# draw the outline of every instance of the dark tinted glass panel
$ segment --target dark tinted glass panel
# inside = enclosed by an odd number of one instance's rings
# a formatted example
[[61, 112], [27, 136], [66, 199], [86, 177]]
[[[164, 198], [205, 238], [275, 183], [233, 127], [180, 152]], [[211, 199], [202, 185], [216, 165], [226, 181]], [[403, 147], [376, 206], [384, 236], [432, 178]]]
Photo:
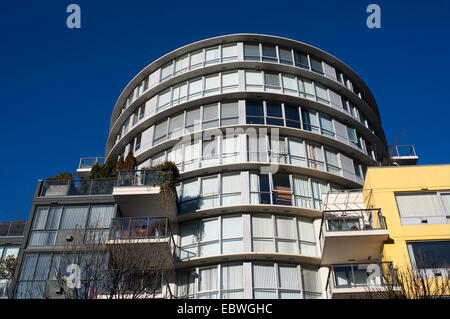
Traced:
[[411, 243], [415, 261], [417, 267], [422, 268], [450, 268], [450, 241], [433, 241], [429, 242], [425, 242]]
[[271, 103], [267, 103], [267, 116], [276, 117], [282, 117], [282, 111], [281, 104]]

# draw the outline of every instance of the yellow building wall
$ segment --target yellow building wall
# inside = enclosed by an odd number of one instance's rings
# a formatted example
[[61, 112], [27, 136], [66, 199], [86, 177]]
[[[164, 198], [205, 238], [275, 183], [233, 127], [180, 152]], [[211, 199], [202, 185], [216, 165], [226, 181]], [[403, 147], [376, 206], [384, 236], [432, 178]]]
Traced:
[[369, 194], [368, 199], [369, 207], [377, 208], [381, 208], [383, 217], [384, 215], [390, 236], [393, 242], [384, 244], [382, 261], [392, 261], [395, 267], [405, 266], [410, 267], [410, 260], [406, 245], [406, 241], [436, 240], [450, 240], [450, 224], [429, 224], [402, 226], [395, 198], [395, 192], [450, 190], [450, 165], [433, 165], [431, 166], [378, 167], [368, 168], [364, 185], [365, 192]]

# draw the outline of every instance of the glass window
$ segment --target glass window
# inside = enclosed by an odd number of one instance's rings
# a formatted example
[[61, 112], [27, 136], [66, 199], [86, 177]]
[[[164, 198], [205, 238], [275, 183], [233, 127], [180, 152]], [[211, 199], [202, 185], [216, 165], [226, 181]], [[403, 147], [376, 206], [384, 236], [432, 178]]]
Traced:
[[195, 181], [190, 181], [183, 183], [183, 187], [181, 199], [181, 209], [183, 212], [195, 210], [197, 209], [197, 199], [199, 195], [198, 182], [198, 180], [193, 180]]
[[178, 85], [173, 87], [172, 94], [172, 103], [175, 105], [183, 102], [186, 101], [187, 95], [187, 83], [182, 83], [184, 84]]
[[222, 90], [223, 92], [234, 91], [238, 88], [239, 83], [238, 72], [236, 71], [234, 72], [232, 72], [222, 73]]
[[317, 133], [319, 133], [319, 129], [318, 125], [317, 114], [316, 112], [307, 110], [308, 109], [303, 109], [302, 111], [303, 129]]
[[139, 120], [143, 118], [145, 114], [145, 104], [144, 104], [140, 107], [139, 112]]
[[304, 79], [298, 79], [298, 83], [300, 92], [300, 96], [303, 98], [314, 100], [315, 94], [314, 96], [314, 91], [313, 86], [311, 81]]
[[272, 103], [268, 102], [266, 103], [267, 111], [267, 120], [266, 118], [267, 123], [265, 124], [271, 125], [284, 126], [284, 122], [282, 112], [281, 104], [277, 103]]
[[233, 45], [228, 45], [222, 46], [222, 61], [228, 61], [237, 59], [238, 54], [237, 49], [237, 45], [235, 44], [231, 44]]
[[201, 178], [201, 198], [199, 206], [199, 209], [203, 209], [217, 207], [219, 206], [218, 182], [218, 180], [217, 176], [213, 177]]
[[296, 128], [301, 128], [299, 112], [299, 110], [298, 106], [290, 105], [285, 104], [286, 124], [286, 126]]
[[251, 173], [250, 176], [250, 188], [251, 204], [271, 204], [270, 195], [270, 190], [269, 179], [268, 175], [260, 175]]
[[320, 85], [317, 84], [315, 85], [317, 100], [320, 102], [324, 103], [329, 104], [329, 102], [328, 93], [326, 88]]
[[302, 68], [309, 69], [309, 64], [307, 55], [302, 53], [296, 52], [294, 52], [295, 65]]
[[222, 191], [222, 205], [224, 206], [233, 205], [237, 205], [241, 203], [241, 179], [240, 174], [234, 174], [232, 175], [226, 175], [222, 176], [222, 185], [221, 183]]
[[204, 167], [218, 164], [218, 143], [217, 138], [213, 137], [209, 140], [203, 140], [202, 145], [202, 159], [201, 166]]
[[166, 139], [167, 121], [163, 121], [155, 126], [154, 133], [153, 144], [155, 145], [165, 140]]
[[293, 178], [294, 190], [295, 206], [300, 207], [308, 208], [312, 208], [311, 194], [310, 194], [308, 178], [304, 177], [294, 176]]
[[312, 179], [312, 192], [314, 203], [315, 210], [316, 209], [322, 210], [322, 194], [328, 193], [328, 189], [327, 184], [328, 183]]
[[[200, 268], [198, 282], [199, 280], [199, 292], [206, 291], [213, 291], [218, 289], [218, 271], [217, 267], [212, 267], [210, 268], [205, 268], [201, 269]], [[213, 296], [209, 295], [209, 299]]]
[[222, 103], [221, 106], [221, 124], [222, 126], [238, 124], [239, 122], [239, 117], [238, 102], [231, 102], [229, 103]]
[[312, 58], [310, 59], [311, 63], [311, 70], [321, 74], [323, 74], [323, 69], [322, 62], [316, 59], [317, 58]]
[[[221, 285], [222, 291], [222, 298], [226, 298], [241, 299], [243, 298], [243, 268], [242, 264], [223, 264], [221, 267], [222, 278], [221, 279], [222, 287]], [[231, 290], [233, 291], [226, 291]]]
[[296, 237], [294, 231], [295, 230], [294, 226], [294, 222], [292, 218], [286, 217], [276, 217], [276, 223], [277, 237], [281, 238], [290, 239], [296, 239]]
[[209, 48], [205, 50], [205, 55], [206, 59], [205, 64], [210, 64], [219, 62], [219, 48], [217, 47], [213, 48]]
[[320, 298], [321, 293], [320, 282], [317, 269], [302, 267], [302, 280], [304, 292], [304, 298], [307, 299], [316, 298]]
[[400, 215], [400, 217], [416, 217], [439, 216], [443, 216], [443, 214], [439, 199], [436, 193], [420, 193], [411, 194], [399, 193], [395, 195]]
[[193, 109], [195, 110], [188, 111], [186, 114], [186, 129], [188, 132], [192, 132], [197, 131], [200, 129], [200, 109]]
[[423, 269], [450, 268], [450, 241], [428, 241], [426, 242], [412, 242], [407, 244], [410, 257], [412, 265], [416, 268]]
[[272, 175], [273, 187], [273, 204], [278, 205], [292, 205], [291, 200], [292, 195], [291, 194], [291, 190], [289, 178], [289, 175], [285, 174], [274, 174]]
[[216, 74], [211, 76], [205, 77], [205, 95], [211, 94], [215, 92], [219, 91], [220, 87], [220, 81], [219, 74]]
[[305, 218], [297, 218], [298, 224], [298, 230], [300, 242], [300, 253], [303, 255], [316, 256], [316, 249], [313, 222], [311, 219]]
[[258, 90], [262, 89], [262, 84], [263, 86], [262, 80], [262, 76], [260, 71], [247, 71], [245, 72], [246, 82], [246, 89], [249, 90]]
[[184, 151], [184, 171], [194, 169], [199, 167], [200, 149], [199, 143], [198, 142], [194, 143], [194, 142], [189, 144], [185, 144]]
[[24, 264], [22, 270], [20, 280], [31, 280], [33, 279], [34, 271], [37, 259], [37, 255], [26, 255], [25, 258]]
[[135, 126], [139, 119], [139, 109], [135, 109], [137, 110], [133, 113], [133, 117], [132, 126]]
[[240, 154], [239, 147], [238, 136], [226, 136], [222, 138], [222, 163], [233, 163], [238, 161], [239, 159], [239, 152]]
[[257, 44], [245, 44], [244, 47], [244, 59], [247, 60], [255, 61], [259, 61], [260, 59], [259, 45]]
[[202, 88], [202, 79], [200, 78], [198, 79], [197, 79], [189, 81], [189, 99], [196, 98], [200, 96], [201, 96]]
[[321, 127], [321, 134], [333, 138], [335, 137], [335, 135], [333, 123], [331, 118], [325, 115], [321, 114], [319, 114], [320, 123]]
[[169, 119], [169, 134], [168, 139], [173, 138], [181, 135], [183, 131], [183, 127], [184, 113], [182, 113], [178, 115]]
[[175, 60], [175, 75], [182, 72], [186, 70], [188, 66], [188, 56], [186, 55], [182, 57]]
[[213, 105], [203, 107], [203, 119], [202, 128], [205, 129], [213, 127], [217, 127], [219, 124], [218, 107], [218, 103]]
[[263, 45], [262, 48], [263, 57], [263, 61], [272, 62], [277, 62], [278, 59], [277, 58], [276, 48], [275, 46], [267, 45]]
[[303, 142], [303, 141], [293, 138], [289, 138], [288, 141], [288, 152], [290, 160], [290, 164], [292, 165], [306, 167], [306, 163], [305, 148]]
[[290, 266], [285, 265], [277, 267], [279, 268], [279, 286], [280, 288], [291, 289], [300, 289], [299, 284], [298, 271], [297, 266]]
[[355, 129], [351, 127], [347, 127], [348, 136], [350, 141], [355, 144], [357, 144], [359, 143], [358, 138], [356, 132], [356, 130]]
[[325, 155], [327, 163], [327, 171], [336, 174], [340, 174], [340, 166], [338, 160], [338, 154], [337, 152], [327, 148], [325, 148]]
[[292, 65], [293, 63], [292, 54], [290, 49], [285, 49], [281, 48], [279, 49], [280, 59], [280, 63], [285, 64]]
[[89, 207], [87, 206], [65, 206], [64, 209], [61, 221], [60, 229], [81, 229], [85, 228], [88, 211]]
[[227, 254], [238, 253], [243, 251], [243, 225], [241, 216], [232, 216], [228, 217], [222, 217], [222, 254]]
[[297, 84], [295, 76], [290, 75], [282, 74], [283, 88], [284, 92], [288, 94], [297, 95]]
[[20, 250], [20, 246], [3, 246], [5, 247], [0, 247], [0, 259], [5, 259], [12, 256], [12, 257], [17, 258]]
[[324, 168], [324, 159], [323, 152], [321, 146], [309, 143], [307, 143], [307, 149], [308, 161], [309, 167], [323, 170]]
[[37, 230], [41, 230], [45, 229], [46, 222], [49, 208], [47, 207], [38, 207], [36, 213], [33, 229]]
[[172, 61], [161, 68], [161, 81], [172, 76], [173, 65]]
[[264, 124], [264, 111], [262, 102], [260, 102], [246, 101], [246, 123], [249, 124]]
[[199, 50], [190, 54], [190, 68], [193, 69], [201, 66], [203, 62], [203, 50]]
[[113, 205], [95, 205], [91, 207], [91, 210], [89, 218], [88, 226], [92, 228], [109, 228], [111, 223], [111, 221], [115, 214], [115, 206]]
[[158, 95], [158, 102], [157, 106], [158, 110], [161, 110], [169, 106], [170, 104], [170, 89], [167, 90], [163, 92]]
[[279, 91], [281, 87], [280, 86], [280, 82], [279, 75], [276, 73], [271, 73], [265, 72], [264, 75], [265, 84], [266, 88], [266, 91]]

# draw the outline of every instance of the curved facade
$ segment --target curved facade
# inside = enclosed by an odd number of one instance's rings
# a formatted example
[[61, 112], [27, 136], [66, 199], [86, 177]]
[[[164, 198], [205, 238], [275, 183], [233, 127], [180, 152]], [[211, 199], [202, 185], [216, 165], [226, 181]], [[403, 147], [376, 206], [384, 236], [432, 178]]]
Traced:
[[342, 62], [324, 51], [303, 43], [279, 37], [254, 34], [236, 34], [203, 40], [172, 51], [146, 67], [128, 84], [118, 99], [113, 111], [105, 157], [115, 159], [132, 151], [138, 162], [138, 169], [156, 165], [167, 160], [175, 162], [182, 174], [176, 191], [179, 199], [177, 222], [173, 227], [180, 250], [175, 287], [177, 296], [195, 298], [322, 298], [326, 286], [320, 275], [321, 254], [319, 242], [322, 193], [334, 190], [362, 188], [366, 166], [375, 166], [387, 156], [387, 146], [376, 103], [370, 91], [358, 75]]

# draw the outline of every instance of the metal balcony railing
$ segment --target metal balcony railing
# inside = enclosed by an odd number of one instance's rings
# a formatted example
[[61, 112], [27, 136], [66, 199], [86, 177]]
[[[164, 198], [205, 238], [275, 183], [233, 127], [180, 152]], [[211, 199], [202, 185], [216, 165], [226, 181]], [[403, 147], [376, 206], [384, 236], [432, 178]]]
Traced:
[[0, 222], [0, 237], [15, 237], [24, 236], [24, 231], [26, 222], [24, 221], [21, 221], [17, 222]]
[[332, 210], [323, 212], [320, 236], [321, 240], [326, 232], [331, 232], [360, 231], [364, 231], [380, 229], [387, 229], [385, 218], [381, 213], [381, 209], [353, 209], [351, 210]]
[[104, 157], [92, 157], [88, 158], [80, 158], [79, 166], [78, 169], [88, 169], [93, 167], [96, 163], [103, 164], [104, 162]]
[[395, 282], [394, 270], [393, 267], [392, 262], [375, 262], [373, 263], [356, 263], [348, 264], [330, 265], [326, 287], [326, 291], [329, 297], [339, 288], [364, 288], [366, 292], [375, 291], [383, 287], [387, 287]]
[[415, 157], [417, 156], [415, 150], [414, 145], [392, 145], [394, 146], [389, 146], [389, 155], [392, 157]]

